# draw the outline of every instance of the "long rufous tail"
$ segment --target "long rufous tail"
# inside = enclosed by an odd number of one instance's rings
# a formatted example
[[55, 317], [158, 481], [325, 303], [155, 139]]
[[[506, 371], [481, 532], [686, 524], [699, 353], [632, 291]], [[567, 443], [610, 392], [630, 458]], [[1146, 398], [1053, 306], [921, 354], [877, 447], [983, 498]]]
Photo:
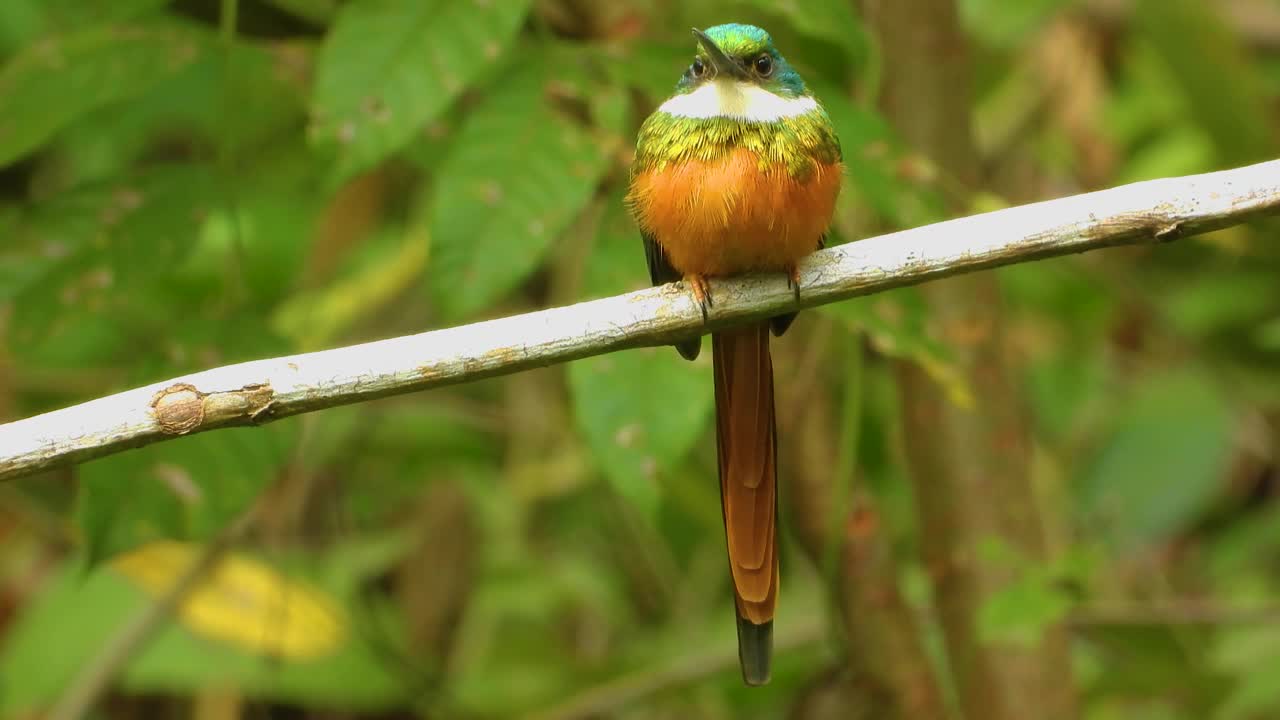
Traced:
[[779, 583], [776, 526], [776, 437], [772, 369], [769, 347], [769, 323], [761, 323], [714, 333], [712, 338], [720, 483], [729, 559], [735, 595], [740, 659], [744, 680], [749, 685], [763, 685], [769, 681], [772, 649], [772, 627]]

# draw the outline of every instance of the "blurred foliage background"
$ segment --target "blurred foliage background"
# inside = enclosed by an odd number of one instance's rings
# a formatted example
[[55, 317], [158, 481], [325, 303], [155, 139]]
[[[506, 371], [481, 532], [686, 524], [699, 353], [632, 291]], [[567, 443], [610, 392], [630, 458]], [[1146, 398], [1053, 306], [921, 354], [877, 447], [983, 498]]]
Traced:
[[[774, 683], [748, 691], [739, 679], [716, 479], [709, 358], [685, 364], [668, 348], [634, 350], [524, 374], [172, 441], [0, 487], [0, 717], [39, 718], [212, 537], [256, 507], [234, 549], [151, 642], [125, 662], [96, 718], [650, 717], [1244, 719], [1280, 717], [1280, 225], [1262, 221], [1179, 243], [1033, 263], [981, 276], [998, 299], [1001, 364], [975, 364], [964, 327], [938, 321], [966, 297], [910, 288], [809, 311], [776, 345], [785, 555]], [[727, 0], [4, 0], [0, 19], [0, 419], [15, 419], [207, 367], [415, 332], [635, 289], [647, 283], [639, 237], [620, 204], [635, 130], [690, 62], [690, 28], [743, 20], [765, 26], [834, 116], [849, 166], [834, 241], [1146, 178], [1200, 172], [1276, 157], [1280, 138], [1280, 4], [1269, 0], [917, 0], [890, 2]], [[1013, 417], [1016, 437], [993, 435], [967, 447], [928, 447], [935, 430], [913, 400], [921, 378], [963, 424]], [[1013, 453], [1023, 465], [1007, 486], [933, 484], [919, 456], [944, 469]], [[961, 129], [958, 165], [911, 127], [921, 120]], [[963, 78], [938, 92], [903, 90], [936, 74]], [[984, 525], [988, 509], [1012, 519]]]

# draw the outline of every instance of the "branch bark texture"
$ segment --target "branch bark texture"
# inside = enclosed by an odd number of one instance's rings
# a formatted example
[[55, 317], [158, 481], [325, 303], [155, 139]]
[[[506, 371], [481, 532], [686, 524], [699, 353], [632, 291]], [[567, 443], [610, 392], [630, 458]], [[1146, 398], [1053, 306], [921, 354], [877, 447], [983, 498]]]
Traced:
[[1243, 222], [1248, 217], [1280, 210], [1280, 160], [1227, 171], [1152, 181], [977, 215], [872, 238], [814, 253], [800, 267], [802, 293], [798, 305], [782, 275], [754, 276], [711, 282], [715, 303], [705, 323], [698, 306], [679, 283], [558, 308], [325, 351], [240, 363], [179, 377], [0, 426], [0, 480], [29, 475], [191, 433], [232, 426], [253, 425], [324, 408], [500, 375], [633, 347], [662, 344], [743, 321], [993, 267], [1112, 246], [1163, 241]]

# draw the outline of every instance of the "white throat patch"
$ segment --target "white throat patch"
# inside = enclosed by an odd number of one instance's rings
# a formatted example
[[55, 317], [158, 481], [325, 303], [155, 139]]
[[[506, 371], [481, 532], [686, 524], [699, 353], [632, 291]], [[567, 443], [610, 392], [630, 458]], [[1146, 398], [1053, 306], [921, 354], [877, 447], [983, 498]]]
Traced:
[[698, 119], [724, 117], [756, 122], [771, 122], [803, 115], [817, 109], [817, 101], [811, 96], [789, 98], [780, 96], [751, 83], [727, 79], [717, 79], [703, 84], [692, 92], [674, 96], [660, 106], [659, 111], [675, 116]]

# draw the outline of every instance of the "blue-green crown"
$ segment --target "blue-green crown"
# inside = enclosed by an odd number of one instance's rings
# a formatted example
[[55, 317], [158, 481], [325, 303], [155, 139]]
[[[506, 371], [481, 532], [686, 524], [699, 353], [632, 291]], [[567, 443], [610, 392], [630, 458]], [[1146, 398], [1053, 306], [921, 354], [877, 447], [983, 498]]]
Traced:
[[754, 56], [764, 52], [776, 52], [773, 46], [772, 39], [768, 32], [756, 26], [737, 23], [727, 23], [708, 28], [705, 32], [721, 49], [731, 56]]
[[[779, 95], [791, 97], [807, 94], [807, 89], [801, 77], [790, 65], [774, 46], [771, 36], [762, 28], [748, 24], [728, 23], [708, 28], [705, 32], [726, 55], [747, 67], [760, 56], [766, 54], [773, 59], [774, 70], [769, 77], [755, 80], [762, 86]], [[690, 67], [681, 78], [677, 86], [677, 91], [686, 92], [695, 88], [703, 82]], [[707, 62], [707, 52], [699, 46], [694, 57]]]

